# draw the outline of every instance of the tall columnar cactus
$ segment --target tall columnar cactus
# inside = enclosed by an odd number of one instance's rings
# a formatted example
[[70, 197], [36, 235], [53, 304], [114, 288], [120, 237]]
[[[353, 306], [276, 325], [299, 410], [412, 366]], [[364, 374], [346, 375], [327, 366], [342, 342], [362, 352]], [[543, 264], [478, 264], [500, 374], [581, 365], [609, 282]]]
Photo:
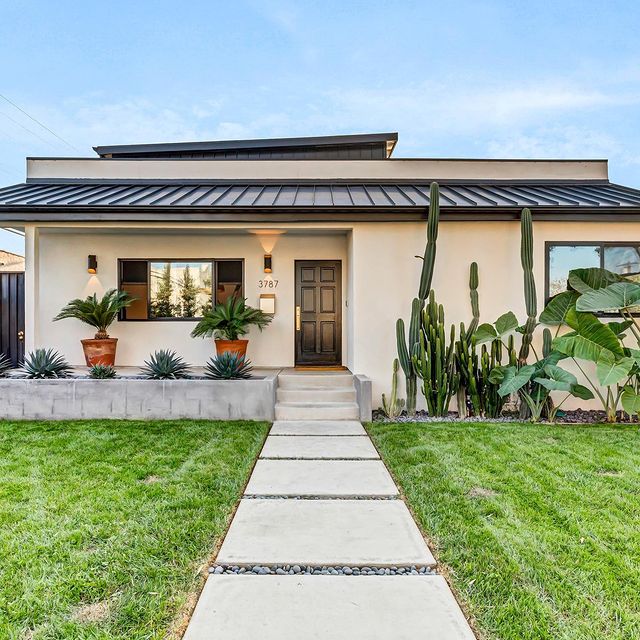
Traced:
[[456, 370], [459, 375], [459, 383], [456, 396], [459, 417], [464, 418], [468, 416], [467, 398], [469, 398], [473, 415], [481, 415], [481, 405], [478, 394], [477, 375], [478, 366], [475, 345], [472, 345], [473, 336], [478, 326], [480, 315], [478, 290], [479, 280], [477, 263], [472, 261], [469, 272], [469, 291], [472, 314], [472, 319], [467, 330], [464, 323], [460, 323], [460, 338], [455, 347]]
[[470, 338], [475, 332], [478, 326], [480, 317], [479, 300], [478, 289], [479, 283], [478, 266], [476, 262], [472, 262], [470, 266], [469, 281], [469, 286], [470, 300], [472, 312], [472, 319], [467, 332], [467, 336]]
[[399, 361], [396, 357], [393, 362], [392, 375], [392, 382], [391, 393], [388, 399], [386, 398], [385, 394], [382, 394], [382, 408], [385, 415], [389, 418], [397, 418], [401, 413], [405, 403], [403, 399], [398, 399], [398, 377]]
[[396, 332], [398, 356], [405, 378], [407, 415], [411, 416], [415, 415], [417, 398], [417, 378], [412, 359], [412, 355], [417, 348], [419, 342], [419, 338], [421, 315], [424, 304], [424, 302], [415, 297], [412, 303], [411, 319], [409, 327], [408, 340], [405, 334], [405, 325], [403, 319], [398, 319], [396, 325]]
[[527, 317], [527, 319], [522, 330], [522, 341], [518, 359], [521, 366], [525, 365], [527, 361], [532, 341], [535, 328], [537, 324], [537, 303], [536, 288], [533, 270], [533, 233], [531, 212], [528, 208], [524, 208], [521, 215], [521, 261], [524, 278], [524, 294]]
[[419, 299], [425, 301], [427, 298], [431, 289], [436, 255], [436, 244], [437, 240], [440, 210], [439, 203], [439, 187], [437, 183], [433, 182], [430, 187], [430, 200], [427, 227], [427, 241], [424, 253], [418, 295]]
[[422, 313], [422, 325], [420, 330], [419, 345], [412, 357], [414, 368], [417, 374], [422, 380], [423, 392], [426, 400], [429, 416], [447, 416], [450, 402], [457, 390], [459, 378], [455, 370], [455, 326], [452, 325], [448, 337], [445, 328], [444, 307], [436, 303], [434, 291], [430, 291], [429, 301]]

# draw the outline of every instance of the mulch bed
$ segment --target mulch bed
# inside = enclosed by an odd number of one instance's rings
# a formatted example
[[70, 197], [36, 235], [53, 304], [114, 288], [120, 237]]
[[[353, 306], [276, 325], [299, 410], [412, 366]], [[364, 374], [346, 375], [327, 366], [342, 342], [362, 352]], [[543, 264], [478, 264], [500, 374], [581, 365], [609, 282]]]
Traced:
[[[500, 418], [494, 419], [478, 417], [459, 418], [457, 412], [451, 412], [445, 417], [432, 417], [425, 411], [417, 411], [415, 417], [408, 417], [404, 411], [401, 416], [391, 419], [386, 417], [379, 409], [373, 412], [373, 421], [378, 422], [400, 423], [407, 422], [494, 422], [498, 423], [507, 422], [523, 422], [524, 419], [514, 412], [505, 412]], [[556, 424], [598, 424], [607, 422], [606, 413], [600, 410], [591, 410], [578, 409], [574, 410], [559, 411], [556, 417]], [[619, 410], [617, 422], [622, 423], [640, 423], [637, 416], [631, 417], [625, 413]]]

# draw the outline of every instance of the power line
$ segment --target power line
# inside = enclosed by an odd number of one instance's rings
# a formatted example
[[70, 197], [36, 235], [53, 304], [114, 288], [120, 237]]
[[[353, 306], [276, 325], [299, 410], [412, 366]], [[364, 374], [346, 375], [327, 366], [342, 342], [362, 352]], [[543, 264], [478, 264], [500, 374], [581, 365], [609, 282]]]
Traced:
[[4, 115], [8, 119], [26, 131], [30, 133], [53, 148], [56, 148], [50, 141], [44, 138], [37, 133], [21, 124], [21, 123], [2, 111], [0, 111], [0, 114]]
[[29, 113], [14, 102], [2, 94], [0, 94], [0, 98], [4, 99], [4, 100], [24, 114], [33, 121], [40, 126], [71, 148], [77, 151], [80, 151], [76, 147], [60, 136], [51, 129], [34, 117], [29, 114]]

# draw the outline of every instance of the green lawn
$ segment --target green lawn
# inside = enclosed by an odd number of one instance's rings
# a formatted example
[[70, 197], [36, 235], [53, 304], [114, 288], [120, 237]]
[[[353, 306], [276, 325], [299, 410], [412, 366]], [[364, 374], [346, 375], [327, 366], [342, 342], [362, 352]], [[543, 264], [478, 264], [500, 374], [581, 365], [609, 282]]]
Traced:
[[367, 427], [404, 493], [423, 530], [433, 542], [437, 558], [443, 564], [462, 603], [483, 638], [507, 640], [604, 640], [640, 639], [640, 434], [638, 426], [537, 426], [525, 424], [376, 424]]
[[87, 421], [14, 423], [0, 422], [0, 638], [10, 640], [73, 639], [159, 639], [178, 631], [184, 613], [202, 585], [202, 572], [227, 524], [268, 429], [267, 423], [190, 421], [164, 422]]

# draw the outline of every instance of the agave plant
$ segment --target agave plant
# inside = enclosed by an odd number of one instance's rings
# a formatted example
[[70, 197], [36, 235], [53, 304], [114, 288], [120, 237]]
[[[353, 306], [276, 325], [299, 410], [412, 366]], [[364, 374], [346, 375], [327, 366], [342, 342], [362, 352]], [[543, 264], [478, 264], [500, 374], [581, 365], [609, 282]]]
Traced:
[[12, 363], [6, 355], [0, 352], [0, 378], [12, 367]]
[[191, 333], [191, 337], [207, 337], [222, 338], [228, 340], [237, 340], [248, 333], [250, 326], [256, 326], [261, 330], [271, 322], [272, 317], [258, 309], [247, 306], [244, 299], [232, 296], [223, 303], [217, 305], [212, 309], [205, 312], [203, 318], [198, 323]]
[[95, 339], [108, 339], [108, 327], [114, 322], [120, 312], [135, 300], [128, 293], [114, 289], [109, 289], [100, 300], [95, 293], [85, 299], [74, 299], [67, 304], [53, 320], [56, 321], [68, 318], [76, 319], [97, 329]]
[[89, 377], [93, 379], [112, 379], [117, 377], [116, 370], [113, 366], [109, 365], [101, 364], [96, 364], [91, 367], [89, 371]]
[[152, 354], [149, 360], [144, 362], [146, 366], [141, 369], [142, 374], [146, 379], [165, 380], [171, 380], [185, 378], [189, 378], [190, 365], [185, 362], [183, 358], [177, 355], [175, 351], [165, 350], [159, 350]]
[[205, 366], [205, 374], [208, 378], [228, 380], [235, 379], [246, 379], [251, 378], [251, 373], [253, 369], [251, 362], [244, 357], [232, 352], [222, 352], [224, 353], [210, 359]]
[[33, 379], [40, 379], [63, 378], [68, 377], [72, 368], [63, 356], [53, 349], [37, 349], [26, 356], [22, 367], [26, 378]]

